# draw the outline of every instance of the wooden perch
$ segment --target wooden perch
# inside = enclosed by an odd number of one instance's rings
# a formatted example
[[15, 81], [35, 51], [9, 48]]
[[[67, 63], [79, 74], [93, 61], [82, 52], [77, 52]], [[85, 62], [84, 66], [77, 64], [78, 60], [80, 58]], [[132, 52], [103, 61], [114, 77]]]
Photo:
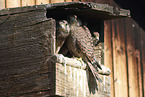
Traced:
[[[54, 63], [68, 64], [66, 65], [77, 68], [86, 69], [86, 67], [87, 65], [82, 61], [76, 58], [71, 58], [65, 57], [61, 54], [56, 54], [54, 55], [48, 60]], [[110, 75], [111, 71], [111, 70], [103, 65], [101, 65], [102, 69], [103, 70], [98, 69], [98, 73], [102, 75], [108, 75], [106, 76]]]

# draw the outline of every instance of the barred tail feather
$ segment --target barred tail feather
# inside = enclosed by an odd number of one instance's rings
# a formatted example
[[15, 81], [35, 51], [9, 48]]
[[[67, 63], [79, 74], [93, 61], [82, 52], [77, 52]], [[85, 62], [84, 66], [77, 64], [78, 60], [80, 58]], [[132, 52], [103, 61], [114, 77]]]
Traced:
[[95, 61], [96, 62], [92, 63], [95, 68], [98, 68], [102, 70], [102, 68], [100, 64], [95, 60]]
[[100, 82], [102, 82], [102, 81], [99, 77], [97, 71], [94, 67], [90, 62], [87, 62], [87, 63], [89, 66], [94, 77], [94, 78]]

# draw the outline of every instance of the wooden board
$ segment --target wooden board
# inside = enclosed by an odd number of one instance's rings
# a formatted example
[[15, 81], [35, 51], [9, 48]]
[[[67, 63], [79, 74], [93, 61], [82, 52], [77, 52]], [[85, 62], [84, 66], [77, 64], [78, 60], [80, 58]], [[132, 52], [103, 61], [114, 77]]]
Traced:
[[[92, 73], [89, 72], [85, 70], [64, 65], [60, 64], [57, 63], [56, 66], [56, 95], [59, 95], [68, 97], [72, 96], [70, 97], [110, 97], [110, 77], [104, 76], [100, 76], [100, 78], [101, 78], [103, 82], [101, 83], [97, 82], [96, 83], [94, 78], [92, 74]], [[97, 84], [98, 86], [98, 91], [97, 88]]]
[[143, 83], [142, 88], [144, 91], [142, 91], [142, 97], [145, 97], [145, 39], [144, 36], [145, 38], [145, 33], [143, 29], [141, 28], [140, 27], [141, 37], [141, 50], [142, 54], [141, 52], [142, 60], [141, 58], [142, 70], [142, 81]]
[[64, 0], [51, 0], [51, 3], [57, 3], [64, 2]]
[[5, 7], [5, 0], [0, 0], [0, 9], [4, 9]]
[[36, 4], [35, 0], [22, 0], [21, 2], [22, 6], [31, 6]]
[[113, 23], [112, 33], [113, 31], [112, 35], [113, 47], [113, 56], [114, 72], [114, 77], [115, 93], [115, 97], [122, 97], [123, 94], [124, 97], [128, 97], [128, 87], [127, 74], [127, 70], [126, 55], [125, 40], [125, 36], [124, 23], [124, 19], [116, 19], [118, 20], [113, 20], [112, 25]]
[[[101, 4], [90, 2], [66, 2], [62, 3], [57, 3], [52, 4], [53, 8], [47, 9], [48, 11], [47, 15], [48, 17], [52, 17], [56, 19], [61, 18], [61, 19], [65, 19], [66, 16], [71, 14], [75, 14], [79, 16], [81, 18], [85, 20], [86, 20], [87, 17], [89, 19], [87, 20], [93, 21], [100, 20], [115, 19], [113, 18], [129, 17], [130, 15], [130, 14], [129, 10], [123, 10], [125, 9], [118, 10], [114, 10], [112, 6], [110, 6], [107, 4]], [[60, 17], [57, 16], [59, 15]]]
[[49, 64], [48, 61], [49, 57], [54, 54], [54, 40], [55, 40], [53, 36], [55, 35], [55, 21], [52, 19], [47, 19], [45, 15], [45, 10], [36, 10], [29, 12], [17, 13], [10, 15], [1, 16], [0, 19], [0, 48], [0, 72], [1, 70], [0, 77], [0, 95], [1, 97], [10, 96], [27, 95], [35, 93], [37, 95], [47, 94], [50, 93], [49, 95], [54, 95], [54, 78], [53, 67], [54, 65]]
[[6, 8], [7, 8], [20, 7], [21, 3], [20, 5], [20, 0], [19, 1], [17, 0], [5, 0], [6, 2]]
[[36, 5], [41, 4], [49, 4], [50, 2], [50, 0], [36, 0]]
[[104, 21], [104, 65], [110, 69], [111, 71], [110, 78], [111, 76], [111, 97], [114, 97], [114, 73], [113, 58], [113, 51], [112, 36], [112, 30], [111, 26], [112, 28], [112, 24], [111, 20], [106, 20], [108, 21]]
[[135, 48], [135, 44], [137, 40], [136, 39], [140, 37], [137, 37], [137, 34], [140, 32], [136, 32], [135, 29], [136, 27], [139, 31], [139, 29], [138, 29], [136, 24], [134, 24], [134, 21], [130, 18], [131, 19], [126, 19], [126, 37], [127, 45], [126, 43], [127, 48], [127, 52], [128, 68], [128, 73], [129, 77], [128, 75], [129, 85], [129, 96], [132, 97], [139, 97], [139, 88], [138, 83], [139, 85], [138, 79], [139, 81], [138, 77], [139, 78], [138, 72], [138, 68], [140, 68], [140, 66], [138, 67], [137, 59], [136, 54], [137, 54], [139, 50]]

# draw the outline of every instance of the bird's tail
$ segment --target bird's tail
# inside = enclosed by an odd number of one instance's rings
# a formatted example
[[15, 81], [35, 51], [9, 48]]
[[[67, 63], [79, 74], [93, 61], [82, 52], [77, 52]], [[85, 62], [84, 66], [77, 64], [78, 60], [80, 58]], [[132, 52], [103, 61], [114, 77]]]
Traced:
[[92, 63], [94, 67], [98, 69], [98, 68], [102, 70], [102, 68], [100, 64], [96, 61], [96, 58]]
[[91, 69], [92, 75], [93, 73], [94, 78], [100, 82], [102, 82], [102, 81], [99, 77], [98, 72], [97, 74], [97, 69], [95, 69], [93, 65], [89, 62], [86, 63], [88, 64], [90, 69]]

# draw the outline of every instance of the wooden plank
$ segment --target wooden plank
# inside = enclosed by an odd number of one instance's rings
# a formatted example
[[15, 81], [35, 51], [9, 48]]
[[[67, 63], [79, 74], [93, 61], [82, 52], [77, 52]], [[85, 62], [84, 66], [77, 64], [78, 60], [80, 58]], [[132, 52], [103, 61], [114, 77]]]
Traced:
[[139, 96], [137, 97], [143, 97], [142, 92], [143, 94], [142, 89], [143, 91], [142, 84], [143, 84], [142, 79], [142, 72], [141, 67], [142, 69], [141, 59], [142, 55], [141, 54], [141, 34], [139, 25], [135, 22], [134, 21], [135, 26], [134, 26], [135, 40], [135, 49], [136, 49], [134, 57], [135, 55], [136, 59], [135, 61], [137, 62], [135, 62], [137, 67], [137, 71], [138, 79], [137, 77], [138, 83], [138, 88]]
[[80, 1], [78, 0], [71, 0], [74, 1]]
[[112, 24], [111, 20], [106, 20], [108, 21], [104, 21], [104, 60], [105, 66], [109, 68], [111, 71], [110, 78], [111, 76], [111, 97], [114, 97], [114, 74], [113, 59], [113, 52], [112, 37]]
[[64, 0], [51, 0], [51, 3], [57, 3], [64, 2]]
[[140, 97], [139, 94], [139, 80], [138, 82], [139, 78], [138, 69], [139, 68], [141, 67], [138, 67], [138, 63], [137, 56], [136, 56], [139, 51], [140, 50], [135, 47], [136, 43], [140, 44], [139, 43], [141, 42], [137, 41], [137, 38], [139, 38], [137, 34], [139, 33], [139, 29], [137, 28], [136, 30], [138, 30], [138, 32], [136, 32], [135, 29], [137, 25], [135, 24], [135, 20], [134, 22], [131, 18], [128, 19], [126, 19], [126, 30], [127, 34], [126, 32], [127, 51], [128, 68], [128, 73], [129, 77], [128, 75], [129, 83], [129, 96], [132, 97]]
[[35, 0], [22, 0], [21, 3], [22, 6], [28, 6], [35, 5], [36, 4]]
[[142, 68], [142, 75], [143, 73], [142, 78], [143, 83], [142, 87], [143, 93], [143, 97], [145, 97], [145, 37], [144, 39], [145, 35], [145, 31], [141, 28], [140, 27], [141, 37], [141, 50], [142, 54], [141, 52], [142, 60], [141, 58]]
[[[101, 83], [96, 82], [91, 72], [84, 70], [80, 68], [76, 68], [62, 64], [57, 63], [56, 66], [56, 95], [59, 95], [69, 97], [69, 96], [76, 97], [110, 97], [110, 78], [106, 76], [100, 76], [100, 78], [101, 78], [103, 82]], [[97, 84], [99, 89], [97, 91]]]
[[21, 6], [20, 1], [21, 0], [6, 0], [6, 8], [7, 8], [20, 7]]
[[128, 97], [128, 89], [127, 74], [126, 54], [125, 39], [124, 21], [124, 19], [115, 19], [117, 20], [113, 20], [112, 36], [113, 46], [113, 56], [114, 72], [114, 77], [115, 93], [115, 97], [122, 97], [123, 94], [124, 97]]
[[49, 4], [50, 2], [50, 0], [36, 0], [36, 4], [38, 5], [39, 4]]
[[[32, 93], [41, 94], [45, 95], [47, 94], [42, 92], [44, 92], [53, 93], [47, 95], [54, 95], [54, 76], [53, 69], [54, 63], [52, 66], [48, 61], [49, 57], [54, 54], [54, 44], [55, 26], [55, 21], [52, 19], [48, 19], [45, 15], [45, 11], [43, 10], [39, 11], [27, 12], [23, 13], [19, 13], [6, 16], [1, 16], [0, 19], [1, 24], [0, 27], [0, 32], [1, 30], [0, 37], [0, 43], [1, 47], [0, 54], [0, 72], [1, 70], [0, 77], [0, 96], [3, 97], [8, 96], [29, 95]], [[4, 21], [5, 19], [5, 22], [1, 22]]]
[[5, 0], [0, 0], [0, 9], [4, 9], [5, 7]]
[[74, 0], [65, 0], [65, 2], [72, 2]]

